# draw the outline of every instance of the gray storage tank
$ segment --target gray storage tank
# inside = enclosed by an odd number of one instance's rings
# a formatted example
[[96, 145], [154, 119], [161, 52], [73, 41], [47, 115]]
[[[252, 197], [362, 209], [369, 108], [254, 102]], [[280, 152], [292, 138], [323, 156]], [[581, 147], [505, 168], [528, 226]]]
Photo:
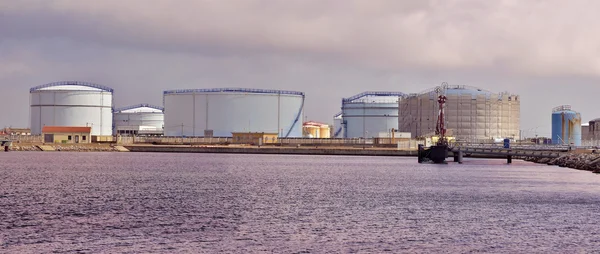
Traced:
[[375, 137], [398, 129], [398, 104], [401, 97], [406, 95], [400, 92], [380, 92], [368, 91], [346, 98], [342, 99], [342, 112], [333, 117], [341, 117], [341, 121], [342, 130], [337, 126], [334, 135], [340, 131], [345, 138], [357, 138], [361, 137], [366, 138]]
[[279, 137], [302, 137], [302, 125], [304, 102], [305, 96], [303, 92], [293, 91], [238, 88], [216, 88], [212, 89], [199, 89], [171, 90], [163, 92], [164, 109], [164, 136], [200, 136], [231, 137], [233, 132], [255, 132], [278, 133]]

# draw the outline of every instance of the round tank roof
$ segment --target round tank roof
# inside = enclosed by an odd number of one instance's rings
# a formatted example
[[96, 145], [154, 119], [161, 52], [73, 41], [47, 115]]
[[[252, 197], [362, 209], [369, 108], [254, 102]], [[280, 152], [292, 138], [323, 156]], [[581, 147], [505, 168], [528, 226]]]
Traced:
[[43, 91], [47, 90], [51, 91], [56, 90], [61, 90], [84, 91], [102, 91], [111, 92], [115, 91], [111, 88], [97, 84], [87, 82], [75, 81], [58, 81], [60, 82], [55, 82], [37, 86], [31, 88], [29, 92], [39, 91]]
[[134, 105], [120, 108], [114, 110], [115, 113], [161, 113], [165, 112], [163, 107], [156, 106], [149, 104], [136, 104], [138, 105]]
[[406, 94], [401, 92], [378, 91], [368, 91], [346, 98], [342, 98], [342, 103], [350, 103], [354, 102], [367, 103], [369, 102], [378, 103], [395, 102], [392, 100], [402, 97], [406, 96]]
[[493, 94], [493, 92], [474, 87], [466, 86], [448, 86], [446, 89], [446, 94], [454, 94], [458, 95], [462, 94], [483, 95], [489, 95]]
[[571, 105], [563, 105], [555, 107], [552, 110], [553, 113], [571, 113], [575, 114], [579, 113], [573, 110], [572, 111]]
[[463, 85], [446, 85], [444, 86], [438, 86], [424, 91], [424, 92], [409, 95], [412, 97], [426, 94], [430, 94], [430, 96], [437, 93], [440, 89], [445, 88], [444, 92], [447, 95], [471, 95], [474, 99], [479, 95], [483, 95], [489, 98], [493, 95], [497, 95], [499, 99], [504, 95], [515, 96], [519, 96], [508, 92], [495, 93], [491, 91], [471, 86]]
[[178, 94], [201, 93], [246, 93], [267, 94], [280, 94], [295, 95], [304, 96], [303, 92], [294, 91], [278, 90], [255, 89], [241, 88], [213, 88], [211, 89], [189, 89], [171, 90], [167, 90], [163, 92], [164, 95], [171, 94]]

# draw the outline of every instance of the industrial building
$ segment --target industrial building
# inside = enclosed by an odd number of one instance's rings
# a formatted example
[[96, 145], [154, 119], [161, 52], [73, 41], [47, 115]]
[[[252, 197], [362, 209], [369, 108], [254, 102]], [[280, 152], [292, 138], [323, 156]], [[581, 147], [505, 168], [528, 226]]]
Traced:
[[329, 125], [322, 123], [312, 121], [308, 121], [303, 123], [303, 136], [309, 138], [330, 138], [331, 134], [331, 129]]
[[588, 128], [587, 132], [587, 136], [586, 139], [593, 140], [600, 140], [600, 118], [595, 118], [597, 119], [589, 120], [587, 128]]
[[166, 136], [193, 136], [216, 137], [231, 137], [233, 132], [251, 132], [278, 133], [278, 137], [302, 137], [302, 121], [305, 95], [301, 92], [291, 91], [234, 88], [217, 88], [211, 89], [170, 90], [163, 93], [164, 109], [164, 132]]
[[164, 117], [164, 108], [148, 104], [140, 104], [116, 109], [113, 114], [115, 127], [113, 134], [118, 135], [163, 135]]
[[447, 135], [454, 137], [458, 140], [469, 141], [491, 140], [501, 138], [519, 138], [520, 122], [520, 96], [506, 92], [495, 93], [474, 87], [466, 86], [452, 86], [444, 85], [429, 90], [425, 92], [402, 97], [399, 103], [399, 117], [398, 128], [400, 132], [410, 132], [413, 137], [426, 137], [434, 135], [439, 112], [438, 95], [443, 93], [447, 97], [445, 109], [445, 126], [448, 131]]
[[278, 133], [251, 132], [232, 132], [232, 143], [237, 144], [246, 144], [255, 145], [272, 144], [277, 143], [278, 139]]
[[112, 131], [113, 89], [105, 86], [86, 82], [72, 81], [63, 81], [36, 86], [30, 89], [30, 122], [32, 135], [41, 135], [43, 126], [84, 126], [91, 127], [91, 135], [102, 136], [112, 136]]
[[600, 146], [600, 118], [596, 118], [596, 119], [591, 120], [587, 123], [583, 123], [582, 126], [582, 146]]
[[578, 112], [572, 110], [570, 105], [564, 105], [553, 108], [552, 113], [552, 135], [551, 139], [553, 144], [581, 146], [582, 137], [581, 114]]
[[359, 137], [366, 138], [382, 136], [381, 133], [390, 133], [398, 128], [398, 107], [399, 99], [406, 94], [398, 92], [378, 92], [368, 91], [346, 98], [342, 99], [342, 113], [334, 115], [334, 122], [336, 129], [334, 132], [334, 137], [338, 137], [340, 133], [346, 138], [355, 138]]
[[90, 143], [91, 131], [92, 127], [75, 127], [53, 126], [44, 126], [42, 129], [42, 134], [44, 139], [44, 143]]
[[587, 141], [593, 140], [589, 130], [590, 130], [590, 124], [588, 123], [583, 123], [581, 126], [582, 130], [581, 132], [582, 140], [589, 140]]

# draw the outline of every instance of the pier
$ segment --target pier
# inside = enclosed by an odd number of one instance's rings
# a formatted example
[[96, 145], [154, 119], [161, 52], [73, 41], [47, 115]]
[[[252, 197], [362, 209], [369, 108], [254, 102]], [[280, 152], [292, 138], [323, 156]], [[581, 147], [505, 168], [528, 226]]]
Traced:
[[508, 148], [493, 146], [471, 146], [467, 145], [465, 146], [458, 146], [450, 147], [449, 150], [453, 155], [454, 162], [462, 163], [463, 157], [467, 156], [478, 155], [489, 157], [506, 158], [508, 164], [512, 163], [513, 157], [522, 158], [530, 157], [539, 158], [547, 158], [551, 159], [560, 157], [564, 153], [569, 151], [569, 147], [551, 146], [527, 146]]

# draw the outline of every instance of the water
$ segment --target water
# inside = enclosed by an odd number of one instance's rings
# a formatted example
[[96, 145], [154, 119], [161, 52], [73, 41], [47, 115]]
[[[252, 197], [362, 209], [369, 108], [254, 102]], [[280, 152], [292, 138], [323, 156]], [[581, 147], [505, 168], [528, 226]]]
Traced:
[[553, 253], [591, 252], [600, 249], [600, 176], [587, 172], [522, 162], [505, 165], [503, 160], [468, 160], [462, 165], [417, 165], [416, 158], [320, 156], [125, 153], [10, 152], [0, 154], [0, 252], [19, 253], [75, 252], [88, 253], [186, 253], [247, 253], [264, 252], [287, 253], [430, 253], [434, 252]]

